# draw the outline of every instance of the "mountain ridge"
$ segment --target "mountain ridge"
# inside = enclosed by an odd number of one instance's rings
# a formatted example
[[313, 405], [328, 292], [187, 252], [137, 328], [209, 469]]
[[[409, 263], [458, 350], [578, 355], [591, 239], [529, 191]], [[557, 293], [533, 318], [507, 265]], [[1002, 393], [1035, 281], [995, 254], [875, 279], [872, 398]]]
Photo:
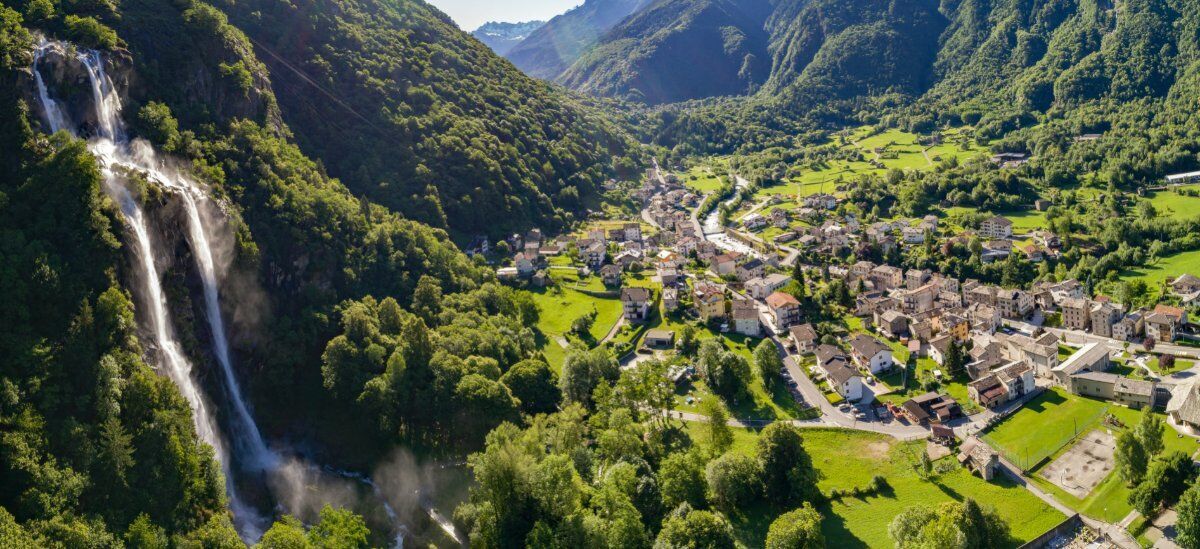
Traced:
[[471, 32], [472, 35], [488, 46], [496, 53], [503, 56], [513, 47], [529, 36], [533, 32], [545, 24], [541, 19], [522, 22], [503, 22], [493, 21], [487, 22]]
[[546, 80], [554, 80], [615, 25], [648, 4], [652, 0], [587, 0], [582, 4], [553, 18], [511, 49], [504, 55], [526, 74]]

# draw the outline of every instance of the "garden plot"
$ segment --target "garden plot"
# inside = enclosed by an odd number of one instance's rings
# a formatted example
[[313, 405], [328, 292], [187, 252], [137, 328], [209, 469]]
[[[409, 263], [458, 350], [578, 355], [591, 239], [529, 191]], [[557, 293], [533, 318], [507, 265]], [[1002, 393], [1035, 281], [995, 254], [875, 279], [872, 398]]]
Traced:
[[1075, 497], [1083, 499], [1107, 477], [1114, 467], [1115, 438], [1109, 432], [1102, 430], [1094, 430], [1083, 437], [1071, 448], [1040, 471], [1041, 476]]

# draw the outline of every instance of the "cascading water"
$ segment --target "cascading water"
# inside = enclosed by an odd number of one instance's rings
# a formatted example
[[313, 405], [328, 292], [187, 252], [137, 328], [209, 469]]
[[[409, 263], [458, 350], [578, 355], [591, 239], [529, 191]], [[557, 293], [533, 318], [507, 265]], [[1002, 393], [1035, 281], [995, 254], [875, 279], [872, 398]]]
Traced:
[[[121, 103], [110, 80], [105, 74], [102, 60], [97, 52], [80, 52], [77, 57], [88, 72], [97, 123], [96, 134], [87, 145], [98, 160], [104, 179], [104, 190], [120, 207], [136, 246], [137, 266], [142, 298], [147, 306], [151, 331], [160, 355], [159, 365], [176, 385], [192, 407], [195, 427], [200, 438], [212, 447], [226, 473], [228, 494], [241, 534], [256, 539], [261, 533], [262, 518], [242, 501], [232, 480], [230, 453], [209, 405], [192, 373], [193, 366], [184, 353], [174, 330], [155, 260], [155, 247], [141, 206], [122, 183], [121, 170], [134, 170], [145, 174], [155, 183], [181, 192], [189, 220], [189, 235], [204, 285], [208, 319], [213, 332], [214, 348], [246, 439], [251, 458], [247, 462], [260, 467], [270, 463], [270, 454], [258, 433], [234, 381], [221, 316], [211, 253], [194, 196], [199, 189], [186, 179], [162, 172], [157, 166], [152, 149], [145, 146], [132, 147], [125, 141], [120, 116]], [[58, 103], [50, 97], [38, 65], [49, 49], [64, 46], [43, 40], [35, 51], [33, 71], [45, 117], [53, 131], [66, 130], [76, 134]]]
[[[142, 140], [127, 140], [121, 118], [121, 101], [114, 85], [105, 72], [103, 59], [98, 52], [78, 52], [75, 57], [86, 69], [92, 93], [96, 129], [87, 146], [100, 163], [106, 193], [119, 205], [134, 240], [141, 297], [148, 308], [150, 327], [160, 355], [159, 366], [179, 388], [192, 407], [195, 426], [202, 440], [212, 446], [225, 472], [230, 503], [241, 537], [256, 542], [268, 520], [238, 496], [232, 469], [235, 460], [241, 469], [265, 473], [281, 502], [290, 502], [285, 511], [294, 513], [306, 506], [310, 488], [330, 480], [317, 466], [295, 457], [284, 459], [267, 446], [242, 395], [233, 366], [220, 305], [220, 284], [212, 241], [213, 232], [203, 207], [212, 205], [201, 185], [180, 172], [166, 168], [150, 144]], [[173, 191], [180, 199], [186, 218], [187, 238], [203, 288], [206, 318], [211, 332], [212, 351], [220, 369], [226, 395], [233, 412], [230, 421], [232, 435], [227, 442], [177, 338], [155, 259], [155, 244], [140, 204], [123, 184], [123, 172], [137, 172], [159, 187]], [[57, 49], [65, 55], [68, 49], [64, 44], [42, 40], [34, 54], [33, 74], [45, 118], [52, 131], [65, 130], [80, 136], [61, 105], [51, 97], [38, 65], [50, 49]], [[369, 489], [396, 534], [395, 546], [401, 546], [407, 530], [378, 486], [369, 477], [344, 471], [333, 471], [333, 476], [349, 480]], [[451, 522], [422, 500], [420, 507], [454, 542], [463, 543]]]

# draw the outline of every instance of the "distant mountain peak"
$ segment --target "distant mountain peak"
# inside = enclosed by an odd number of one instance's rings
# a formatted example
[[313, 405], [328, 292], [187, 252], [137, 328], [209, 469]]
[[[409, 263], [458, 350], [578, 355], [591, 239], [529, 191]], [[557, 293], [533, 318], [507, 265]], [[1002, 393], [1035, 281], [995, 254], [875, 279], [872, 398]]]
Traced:
[[525, 39], [533, 32], [544, 25], [545, 21], [534, 20], [522, 22], [509, 22], [489, 21], [470, 33], [475, 37], [486, 44], [495, 52], [500, 55], [507, 53], [511, 48]]
[[506, 53], [502, 54], [528, 75], [552, 81], [560, 75], [584, 53], [599, 41], [601, 37], [628, 17], [650, 4], [650, 0], [587, 0], [578, 6], [551, 19]]

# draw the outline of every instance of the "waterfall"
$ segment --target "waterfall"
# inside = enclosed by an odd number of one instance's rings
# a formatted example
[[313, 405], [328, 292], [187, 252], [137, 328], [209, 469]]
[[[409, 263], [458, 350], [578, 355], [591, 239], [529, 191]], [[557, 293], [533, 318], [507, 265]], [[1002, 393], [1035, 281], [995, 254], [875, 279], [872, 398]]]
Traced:
[[33, 65], [34, 69], [33, 74], [39, 96], [39, 100], [51, 131], [56, 132], [65, 128], [67, 125], [65, 117], [56, 101], [49, 97], [47, 88], [40, 72], [36, 68], [50, 44], [43, 38], [35, 51]]
[[[280, 502], [291, 502], [284, 511], [294, 513], [311, 506], [311, 500], [329, 500], [319, 487], [339, 478], [369, 489], [393, 529], [395, 546], [402, 547], [407, 530], [382, 490], [367, 476], [346, 471], [324, 470], [296, 456], [281, 456], [267, 446], [244, 399], [234, 371], [220, 303], [220, 279], [212, 242], [216, 233], [206, 214], [214, 209], [204, 187], [186, 175], [169, 167], [146, 140], [128, 140], [122, 120], [120, 96], [105, 71], [102, 55], [93, 51], [79, 51], [74, 57], [86, 68], [97, 126], [87, 145], [101, 167], [105, 191], [119, 206], [134, 243], [136, 281], [159, 356], [157, 365], [176, 385], [192, 407], [195, 427], [200, 438], [212, 447], [226, 475], [226, 487], [237, 528], [242, 537], [252, 543], [260, 538], [268, 520], [239, 496], [234, 480], [233, 463], [240, 465], [240, 469], [263, 473], [269, 488]], [[220, 378], [231, 409], [229, 436], [223, 435], [209, 403], [193, 373], [193, 367], [177, 338], [155, 259], [157, 249], [140, 203], [123, 183], [126, 171], [140, 173], [152, 183], [179, 196], [186, 218], [186, 236], [203, 288], [204, 310], [211, 334], [212, 351], [221, 374]], [[77, 137], [82, 137], [60, 104], [51, 97], [38, 65], [51, 49], [67, 56], [66, 45], [42, 39], [34, 53], [33, 73], [43, 115], [52, 131], [67, 130]], [[463, 543], [452, 523], [424, 501], [420, 507], [454, 542]]]
[[[245, 464], [261, 469], [275, 463], [246, 406], [233, 373], [219, 302], [218, 283], [207, 231], [196, 201], [204, 196], [199, 186], [185, 177], [163, 169], [153, 150], [143, 142], [128, 143], [120, 116], [121, 102], [97, 52], [79, 52], [77, 58], [87, 70], [97, 122], [96, 134], [88, 143], [89, 149], [98, 160], [104, 180], [104, 190], [119, 206], [135, 244], [136, 268], [141, 297], [145, 302], [150, 327], [159, 355], [158, 366], [177, 386], [192, 408], [195, 427], [200, 438], [212, 447], [225, 472], [230, 503], [242, 535], [253, 540], [259, 537], [264, 519], [240, 498], [233, 480], [231, 454], [211, 409], [193, 374], [193, 366], [184, 353], [176, 335], [156, 264], [156, 249], [141, 206], [123, 184], [121, 172], [126, 170], [144, 173], [149, 180], [180, 195], [187, 214], [189, 242], [204, 286], [206, 314], [212, 333], [214, 352], [219, 364], [241, 437], [236, 443]], [[64, 129], [78, 135], [57, 102], [50, 97], [38, 65], [47, 52], [63, 45], [42, 40], [35, 53], [33, 70], [44, 115], [52, 131]]]

